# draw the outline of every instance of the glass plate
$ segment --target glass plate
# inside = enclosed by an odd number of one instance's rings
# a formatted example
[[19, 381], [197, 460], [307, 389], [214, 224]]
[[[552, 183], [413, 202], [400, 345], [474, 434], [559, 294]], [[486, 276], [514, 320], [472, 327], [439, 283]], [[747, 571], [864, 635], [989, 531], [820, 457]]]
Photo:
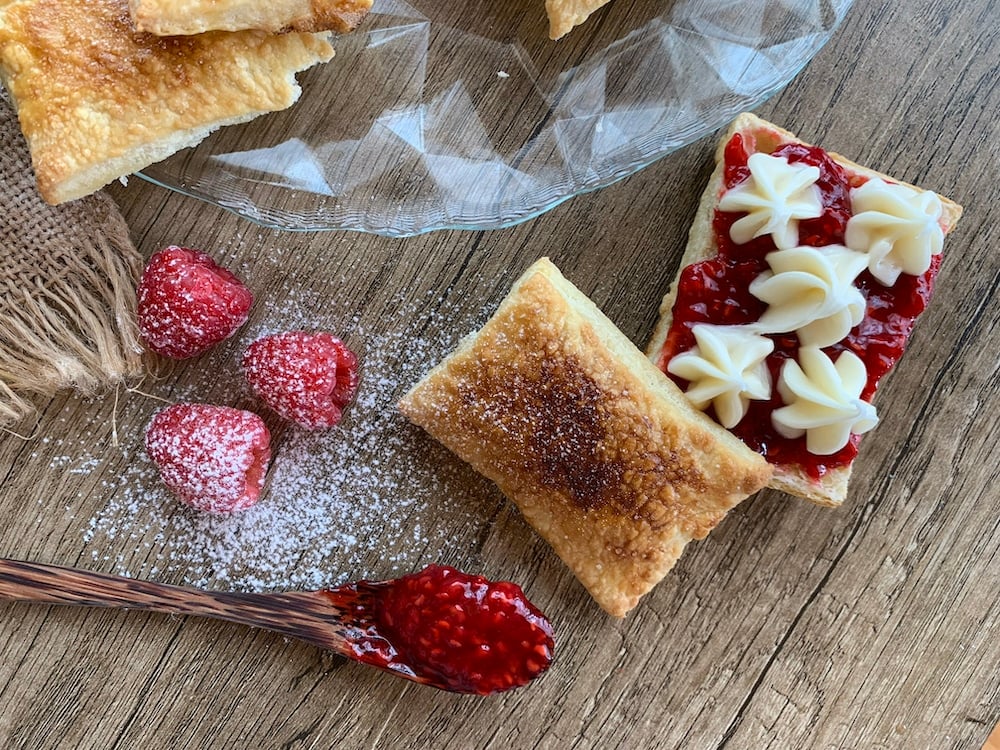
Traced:
[[146, 179], [222, 206], [260, 224], [295, 230], [351, 229], [399, 237], [444, 228], [496, 229], [536, 216], [572, 196], [619, 180], [662, 156], [713, 131], [783, 87], [822, 46], [847, 12], [851, 0], [614, 0], [560, 41], [549, 41], [543, 0], [409, 0], [375, 0], [373, 11], [357, 32], [335, 39], [336, 59], [300, 74], [303, 96], [294, 107], [237, 127], [224, 128], [199, 145], [143, 171]]

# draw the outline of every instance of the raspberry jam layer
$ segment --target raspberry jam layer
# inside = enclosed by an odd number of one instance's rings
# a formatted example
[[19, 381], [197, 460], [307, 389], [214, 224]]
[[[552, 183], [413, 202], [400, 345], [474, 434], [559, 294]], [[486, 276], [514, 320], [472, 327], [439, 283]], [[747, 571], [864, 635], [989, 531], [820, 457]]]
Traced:
[[[447, 566], [432, 565], [419, 572], [386, 582], [358, 582], [357, 587], [371, 595], [362, 611], [354, 611], [367, 632], [356, 642], [357, 659], [400, 672], [430, 677], [435, 684], [457, 692], [485, 695], [523, 686], [546, 671], [551, 663], [554, 644], [552, 627], [544, 615], [528, 600], [519, 586], [510, 582], [493, 582], [481, 576], [468, 574]], [[336, 591], [330, 591], [331, 601], [338, 602]]]
[[[730, 228], [744, 213], [715, 211], [713, 229], [718, 249], [717, 256], [685, 267], [680, 275], [672, 322], [658, 364], [665, 373], [668, 362], [675, 355], [693, 348], [696, 343], [691, 329], [697, 324], [732, 325], [756, 323], [767, 306], [748, 292], [750, 282], [769, 268], [764, 256], [777, 249], [769, 234], [739, 246], [730, 239]], [[865, 270], [855, 282], [867, 299], [865, 318], [843, 341], [823, 350], [834, 359], [847, 348], [863, 360], [869, 377], [861, 397], [870, 401], [882, 376], [889, 372], [902, 355], [916, 319], [927, 306], [942, 256], [933, 256], [930, 268], [921, 276], [901, 275], [893, 287], [884, 287]], [[820, 169], [819, 188], [824, 209], [822, 216], [799, 222], [799, 244], [817, 247], [842, 243], [850, 212], [850, 189], [862, 185], [867, 178], [848, 175], [823, 149], [790, 142], [777, 148], [772, 155], [786, 158], [790, 162], [816, 166]], [[820, 456], [807, 452], [805, 436], [793, 439], [782, 437], [773, 427], [771, 412], [784, 405], [775, 388], [770, 401], [751, 401], [747, 415], [731, 431], [774, 465], [797, 466], [817, 481], [830, 470], [849, 465], [857, 454], [859, 436], [853, 435], [846, 446], [832, 455]], [[730, 189], [749, 177], [748, 158], [754, 151], [753, 139], [737, 132], [726, 145], [724, 160], [724, 188]], [[766, 361], [775, 384], [784, 360], [797, 357], [799, 343], [794, 333], [769, 336], [776, 347]], [[684, 390], [689, 382], [667, 373]]]

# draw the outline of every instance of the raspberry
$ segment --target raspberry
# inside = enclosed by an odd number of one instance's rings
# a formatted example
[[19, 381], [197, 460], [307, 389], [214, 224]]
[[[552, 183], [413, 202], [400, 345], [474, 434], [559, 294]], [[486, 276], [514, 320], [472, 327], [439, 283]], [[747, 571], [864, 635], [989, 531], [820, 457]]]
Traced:
[[153, 254], [144, 270], [138, 290], [138, 325], [143, 338], [152, 351], [175, 360], [197, 356], [230, 336], [246, 322], [253, 299], [252, 294], [235, 275], [215, 263], [208, 255], [196, 250], [172, 246]]
[[163, 481], [182, 501], [199, 510], [215, 513], [225, 513], [247, 509], [258, 501], [270, 459], [270, 434], [263, 421], [253, 413], [233, 408], [205, 404], [181, 403], [169, 407], [156, 414], [147, 429], [145, 439], [147, 453], [159, 469]]
[[313, 333], [294, 331], [264, 337], [252, 343], [245, 352], [242, 362], [247, 381], [259, 398], [280, 415], [308, 429], [331, 428], [340, 421], [343, 409], [353, 397], [358, 385], [358, 360], [341, 340], [326, 332]]

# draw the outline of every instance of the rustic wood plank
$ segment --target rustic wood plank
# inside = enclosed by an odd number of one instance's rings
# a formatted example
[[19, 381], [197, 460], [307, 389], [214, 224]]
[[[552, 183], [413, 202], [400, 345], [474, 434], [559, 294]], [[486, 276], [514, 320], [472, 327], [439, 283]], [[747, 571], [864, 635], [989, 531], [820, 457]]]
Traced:
[[[623, 622], [605, 617], [497, 490], [400, 421], [382, 424], [390, 443], [356, 425], [345, 431], [363, 440], [356, 453], [388, 476], [407, 449], [414, 472], [396, 482], [392, 520], [358, 520], [357, 533], [389, 540], [331, 550], [327, 558], [333, 578], [442, 561], [520, 581], [552, 618], [559, 638], [554, 670], [528, 689], [487, 699], [455, 697], [398, 681], [272, 634], [192, 619], [11, 604], [0, 605], [0, 745], [13, 748], [395, 747], [694, 748], [789, 747], [980, 748], [1000, 717], [1000, 598], [994, 584], [1000, 566], [1000, 453], [995, 415], [1000, 408], [998, 227], [990, 216], [997, 170], [998, 44], [991, 0], [926, 0], [893, 6], [858, 0], [844, 28], [789, 87], [758, 111], [817, 142], [905, 179], [928, 185], [966, 204], [967, 214], [948, 243], [936, 301], [918, 326], [908, 355], [877, 397], [883, 422], [863, 447], [848, 504], [832, 512], [768, 491], [738, 507], [707, 540], [691, 546], [669, 577]], [[710, 165], [713, 144], [707, 138], [608, 188], [573, 199], [530, 223], [494, 232], [443, 232], [402, 240], [347, 234], [292, 234], [259, 228], [218, 209], [135, 180], [112, 188], [143, 254], [178, 242], [210, 250], [250, 281], [260, 301], [245, 332], [206, 357], [152, 374], [138, 388], [157, 397], [251, 404], [229, 373], [248, 337], [281, 324], [326, 325], [344, 334], [378, 370], [388, 406], [432, 359], [482, 322], [526, 265], [547, 254], [641, 347], [652, 329]], [[46, 404], [33, 440], [0, 435], [0, 554], [178, 582], [198, 576], [209, 586], [225, 586], [239, 570], [184, 568], [199, 549], [177, 550], [171, 509], [141, 451], [141, 431], [161, 402], [125, 389], [90, 401], [66, 395]], [[356, 466], [330, 466], [328, 474], [357, 479]], [[268, 418], [282, 446], [296, 437]], [[215, 543], [184, 531], [186, 542]]]

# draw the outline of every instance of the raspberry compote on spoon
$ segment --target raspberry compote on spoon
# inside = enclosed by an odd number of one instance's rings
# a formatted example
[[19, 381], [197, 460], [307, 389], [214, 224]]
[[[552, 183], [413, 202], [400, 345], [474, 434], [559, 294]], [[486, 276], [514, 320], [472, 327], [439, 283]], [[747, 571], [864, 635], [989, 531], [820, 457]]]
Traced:
[[546, 671], [551, 661], [554, 643], [551, 624], [514, 583], [494, 582], [444, 566], [432, 565], [419, 572], [390, 581], [362, 581], [320, 591], [258, 594], [206, 591], [29, 562], [0, 559], [0, 598], [60, 604], [134, 609], [208, 617], [267, 629], [313, 644], [412, 681], [449, 691], [484, 695], [523, 686]]

